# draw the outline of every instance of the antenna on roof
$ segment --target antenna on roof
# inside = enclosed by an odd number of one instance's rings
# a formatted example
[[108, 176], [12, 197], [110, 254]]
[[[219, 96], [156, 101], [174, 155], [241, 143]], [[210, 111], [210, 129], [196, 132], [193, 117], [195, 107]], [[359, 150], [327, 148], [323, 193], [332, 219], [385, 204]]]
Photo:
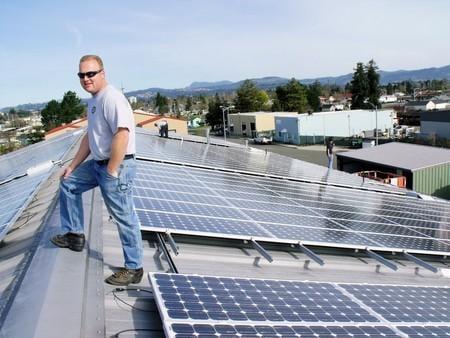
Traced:
[[123, 94], [125, 94], [124, 90], [126, 89], [123, 87], [123, 83], [121, 81], [121, 90]]

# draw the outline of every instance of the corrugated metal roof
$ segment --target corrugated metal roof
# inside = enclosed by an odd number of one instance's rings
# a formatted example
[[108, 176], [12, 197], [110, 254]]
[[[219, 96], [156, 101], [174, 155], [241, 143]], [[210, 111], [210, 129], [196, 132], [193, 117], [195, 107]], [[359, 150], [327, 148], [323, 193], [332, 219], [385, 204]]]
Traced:
[[336, 156], [368, 162], [375, 163], [407, 170], [413, 171], [450, 162], [450, 149], [439, 148], [428, 146], [411, 144], [399, 142], [391, 142], [374, 147], [355, 150], [336, 154]]

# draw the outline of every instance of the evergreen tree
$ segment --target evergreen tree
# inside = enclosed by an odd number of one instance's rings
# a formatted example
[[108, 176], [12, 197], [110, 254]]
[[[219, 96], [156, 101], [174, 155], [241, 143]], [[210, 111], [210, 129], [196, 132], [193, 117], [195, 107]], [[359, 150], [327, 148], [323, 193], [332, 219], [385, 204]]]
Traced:
[[185, 108], [186, 111], [191, 111], [193, 105], [192, 98], [189, 96], [186, 101]]
[[158, 92], [155, 98], [155, 109], [157, 109], [160, 115], [163, 115], [169, 112], [169, 109], [168, 98], [162, 95]]
[[391, 83], [387, 83], [389, 84], [386, 87], [386, 91], [387, 95], [392, 95], [394, 92], [394, 88], [392, 84]]
[[273, 108], [272, 106], [273, 111], [286, 111], [285, 104], [286, 106], [287, 96], [287, 91], [285, 86], [277, 86], [275, 91], [276, 97], [274, 101]]
[[368, 86], [367, 97], [367, 102], [369, 102], [374, 106], [378, 107], [379, 105], [379, 99], [380, 93], [379, 80], [380, 76], [377, 72], [378, 68], [375, 63], [374, 60], [370, 60], [367, 65], [366, 68], [366, 74]]
[[253, 81], [246, 79], [237, 91], [237, 96], [235, 100], [235, 105], [237, 110], [241, 112], [246, 112], [259, 111], [264, 108], [268, 101], [268, 95], [263, 91], [259, 90], [256, 86]]
[[60, 104], [55, 100], [50, 100], [41, 112], [41, 121], [46, 132], [60, 125], [61, 124], [60, 117]]
[[219, 126], [223, 126], [223, 118], [221, 106], [224, 106], [225, 104], [224, 100], [219, 97], [218, 93], [216, 93], [213, 99], [209, 101], [208, 110], [208, 112], [205, 117], [205, 122], [214, 129]]
[[276, 98], [275, 106], [281, 108], [281, 111], [297, 112], [299, 113], [307, 111], [308, 103], [307, 96], [305, 86], [301, 84], [293, 77], [286, 85], [277, 87], [276, 90], [277, 100]]
[[308, 103], [312, 111], [319, 111], [320, 109], [320, 97], [322, 94], [322, 88], [321, 83], [317, 81], [312, 84], [308, 86], [307, 93], [307, 97]]
[[361, 109], [365, 107], [365, 101], [368, 96], [368, 84], [367, 75], [365, 71], [363, 63], [359, 62], [356, 67], [351, 83], [351, 90], [352, 98], [351, 105], [352, 109]]
[[81, 99], [77, 97], [76, 93], [71, 91], [67, 91], [64, 95], [63, 99], [60, 105], [60, 109], [59, 124], [65, 123], [69, 123], [79, 118], [84, 114], [85, 110], [85, 106], [81, 103]]

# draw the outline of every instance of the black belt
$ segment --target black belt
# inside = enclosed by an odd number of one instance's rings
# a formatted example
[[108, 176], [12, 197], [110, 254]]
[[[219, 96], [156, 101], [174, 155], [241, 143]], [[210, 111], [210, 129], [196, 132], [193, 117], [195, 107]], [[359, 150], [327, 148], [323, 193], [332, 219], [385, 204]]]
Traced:
[[[100, 165], [104, 165], [108, 164], [109, 160], [110, 159], [106, 159], [102, 160], [97, 160], [96, 163]], [[135, 158], [135, 154], [127, 154], [124, 156], [124, 160], [129, 159]]]

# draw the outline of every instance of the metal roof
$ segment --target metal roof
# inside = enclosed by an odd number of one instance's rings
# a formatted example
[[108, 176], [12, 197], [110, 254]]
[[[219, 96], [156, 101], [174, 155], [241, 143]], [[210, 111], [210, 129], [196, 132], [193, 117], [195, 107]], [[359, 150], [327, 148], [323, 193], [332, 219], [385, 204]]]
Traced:
[[345, 158], [358, 160], [408, 170], [413, 171], [450, 162], [450, 149], [437, 148], [435, 147], [398, 142], [391, 142], [374, 147], [355, 150], [342, 153], [337, 153], [336, 156]]

